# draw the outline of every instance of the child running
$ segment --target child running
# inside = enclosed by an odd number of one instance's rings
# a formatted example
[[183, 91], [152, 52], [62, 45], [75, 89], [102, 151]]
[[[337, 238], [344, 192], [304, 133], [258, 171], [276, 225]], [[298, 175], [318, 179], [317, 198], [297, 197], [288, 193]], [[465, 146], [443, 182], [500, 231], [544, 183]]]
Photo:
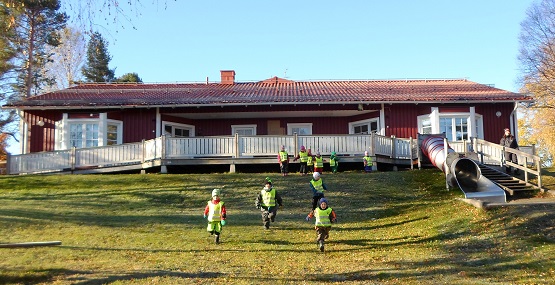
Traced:
[[226, 223], [226, 209], [223, 201], [220, 200], [220, 189], [214, 189], [212, 192], [212, 200], [208, 201], [204, 211], [204, 216], [208, 221], [207, 231], [212, 235], [216, 234], [215, 235], [215, 242], [217, 245], [220, 241], [220, 236], [222, 228]]
[[256, 207], [261, 210], [262, 220], [264, 229], [268, 230], [270, 227], [270, 222], [274, 222], [277, 214], [278, 204], [280, 208], [283, 206], [281, 197], [277, 191], [273, 188], [271, 179], [267, 177], [265, 181], [264, 187], [259, 193], [256, 200]]
[[331, 229], [332, 223], [336, 222], [336, 215], [333, 209], [328, 206], [328, 202], [326, 198], [321, 198], [319, 202], [319, 206], [315, 209], [309, 213], [305, 220], [310, 221], [311, 217], [315, 217], [315, 229], [317, 233], [317, 241], [318, 247], [321, 252], [324, 252], [324, 240], [329, 237], [329, 233]]

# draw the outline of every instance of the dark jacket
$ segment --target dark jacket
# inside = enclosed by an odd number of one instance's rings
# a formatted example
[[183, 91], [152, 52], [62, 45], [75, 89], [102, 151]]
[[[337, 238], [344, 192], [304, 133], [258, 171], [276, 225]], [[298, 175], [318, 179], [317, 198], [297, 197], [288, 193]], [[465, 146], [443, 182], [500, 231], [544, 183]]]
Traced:
[[501, 139], [499, 144], [505, 147], [516, 149], [518, 149], [519, 146], [518, 146], [516, 138], [512, 135], [506, 136], [504, 135]]

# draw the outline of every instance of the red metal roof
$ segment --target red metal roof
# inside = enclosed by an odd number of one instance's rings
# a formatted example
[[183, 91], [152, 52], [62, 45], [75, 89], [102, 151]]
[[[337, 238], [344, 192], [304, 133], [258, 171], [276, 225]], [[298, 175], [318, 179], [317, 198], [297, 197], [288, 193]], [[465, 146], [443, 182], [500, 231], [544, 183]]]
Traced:
[[205, 83], [148, 84], [88, 83], [10, 103], [3, 107], [15, 107], [24, 109], [36, 107], [45, 108], [97, 107], [175, 106], [214, 105], [257, 105], [280, 104], [314, 104], [347, 103], [458, 102], [486, 102], [529, 101], [531, 97], [463, 79], [407, 80], [328, 81], [294, 81], [275, 77], [257, 82], [237, 82], [233, 84]]

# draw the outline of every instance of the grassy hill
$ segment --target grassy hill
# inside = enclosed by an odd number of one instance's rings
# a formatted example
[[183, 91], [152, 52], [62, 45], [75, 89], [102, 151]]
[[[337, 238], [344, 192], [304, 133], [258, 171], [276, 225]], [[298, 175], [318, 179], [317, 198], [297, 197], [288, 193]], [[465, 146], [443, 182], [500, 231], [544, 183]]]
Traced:
[[[338, 216], [323, 254], [317, 249], [313, 224], [304, 220], [311, 206], [310, 177], [294, 175], [282, 178], [278, 173], [246, 174], [118, 175], [0, 176], [0, 243], [43, 241], [62, 241], [62, 246], [22, 248], [0, 248], [0, 284], [332, 284], [553, 284], [555, 277], [555, 205], [534, 205], [498, 208], [486, 211], [461, 202], [462, 192], [456, 189], [446, 190], [444, 176], [437, 169], [372, 173], [348, 172], [322, 175], [330, 190], [326, 195]], [[283, 196], [284, 206], [270, 230], [263, 229], [259, 211], [253, 205], [267, 175], [271, 177], [275, 187]], [[201, 216], [213, 188], [221, 188], [228, 212], [228, 223], [224, 228], [220, 244], [216, 244], [206, 231], [206, 220]], [[547, 169], [543, 185], [555, 191], [555, 169]]]

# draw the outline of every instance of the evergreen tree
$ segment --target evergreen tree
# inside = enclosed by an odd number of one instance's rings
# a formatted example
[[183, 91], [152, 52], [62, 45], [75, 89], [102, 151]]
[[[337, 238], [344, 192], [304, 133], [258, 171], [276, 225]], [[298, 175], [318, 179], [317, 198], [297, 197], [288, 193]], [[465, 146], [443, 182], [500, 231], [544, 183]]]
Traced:
[[52, 54], [48, 52], [49, 47], [54, 47], [60, 44], [59, 36], [56, 32], [64, 28], [69, 17], [64, 13], [58, 12], [61, 3], [57, 0], [21, 0], [11, 6], [13, 12], [12, 16], [15, 34], [14, 44], [17, 49], [16, 58], [16, 68], [17, 78], [15, 86], [16, 92], [23, 96], [28, 97], [40, 93], [44, 86], [51, 83], [53, 79], [45, 76], [44, 68], [47, 62], [51, 61]]
[[123, 75], [115, 80], [115, 82], [122, 82], [137, 83], [141, 83], [143, 82], [141, 78], [139, 77], [137, 73], [127, 73]]
[[108, 43], [107, 43], [99, 32], [94, 32], [91, 36], [87, 48], [87, 56], [85, 64], [82, 70], [83, 75], [88, 82], [110, 82], [114, 80], [115, 71], [109, 68], [109, 61], [112, 59], [108, 52], [107, 47]]

